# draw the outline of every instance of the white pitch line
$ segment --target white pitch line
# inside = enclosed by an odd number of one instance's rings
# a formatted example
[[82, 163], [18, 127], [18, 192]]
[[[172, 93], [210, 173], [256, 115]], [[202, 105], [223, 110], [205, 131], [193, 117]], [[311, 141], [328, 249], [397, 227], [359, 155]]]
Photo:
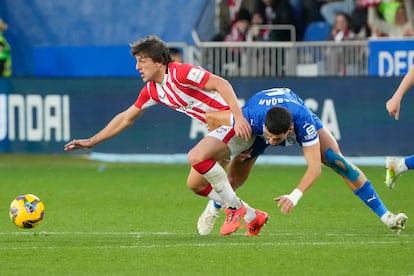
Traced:
[[0, 232], [0, 235], [21, 235], [42, 236], [64, 235], [101, 235], [105, 236], [106, 235], [114, 235], [114, 236], [118, 235], [123, 236], [144, 235], [150, 236], [153, 235], [159, 236], [168, 235], [181, 235], [181, 234], [169, 232], [79, 232], [81, 231], [75, 232], [49, 232], [45, 231], [37, 232], [30, 232], [30, 230], [25, 231], [25, 230], [20, 231], [22, 232]]
[[[83, 235], [88, 236], [100, 236], [98, 235], [107, 236], [169, 236], [173, 235], [182, 236], [193, 236], [197, 234], [195, 233], [160, 232], [134, 232], [136, 231], [128, 232], [88, 232], [76, 231], [72, 232], [66, 231], [61, 232], [55, 231], [44, 231], [36, 232], [29, 230], [17, 231], [11, 232], [0, 232], [0, 236], [5, 235], [13, 235], [20, 236], [18, 235], [39, 236], [58, 236], [62, 235], [73, 236], [79, 236]], [[374, 237], [372, 234], [350, 233], [326, 233], [325, 237]], [[309, 236], [309, 233], [278, 232], [279, 233], [265, 233], [261, 236], [282, 236], [295, 237]], [[385, 234], [375, 235], [375, 237], [414, 237], [414, 234], [397, 234], [390, 231], [389, 233]], [[242, 233], [235, 233], [231, 235], [234, 236], [242, 235]], [[321, 236], [320, 234], [316, 234], [313, 236]]]
[[[236, 243], [198, 243], [166, 244], [146, 244], [124, 245], [102, 246], [63, 246], [59, 247], [53, 246], [34, 246], [4, 247], [0, 248], [0, 250], [40, 250], [44, 249], [51, 250], [74, 249], [100, 249], [98, 250], [107, 249], [148, 249], [155, 248], [153, 249], [164, 248], [178, 248], [201, 247], [239, 247], [252, 246], [252, 243], [238, 242]], [[401, 244], [401, 241], [370, 241], [366, 242], [262, 242], [254, 243], [255, 246], [264, 246], [268, 247], [283, 246], [333, 246], [344, 245], [348, 246], [352, 245], [357, 246], [364, 245], [397, 244]], [[410, 241], [406, 241], [403, 243], [413, 243]]]

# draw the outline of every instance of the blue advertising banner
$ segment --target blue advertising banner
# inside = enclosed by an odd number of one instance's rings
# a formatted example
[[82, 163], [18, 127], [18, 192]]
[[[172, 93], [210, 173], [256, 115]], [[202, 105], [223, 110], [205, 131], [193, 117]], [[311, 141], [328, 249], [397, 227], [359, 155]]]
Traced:
[[[0, 152], [25, 153], [63, 153], [63, 145], [71, 139], [88, 138], [104, 127], [115, 115], [133, 104], [143, 84], [139, 78], [112, 78], [50, 79], [11, 79], [8, 95], [0, 90]], [[344, 153], [348, 156], [369, 156], [404, 155], [412, 153], [412, 146], [410, 137], [414, 136], [412, 121], [414, 117], [414, 96], [407, 94], [403, 104], [400, 120], [396, 121], [389, 117], [385, 109], [385, 102], [396, 89], [402, 78], [371, 78], [282, 78], [278, 79], [260, 78], [251, 79], [243, 78], [230, 80], [242, 103], [256, 91], [273, 87], [289, 87], [303, 98], [308, 106], [320, 117], [326, 126], [338, 140]], [[131, 154], [184, 154], [207, 133], [207, 128], [183, 114], [161, 106], [156, 106], [151, 108], [132, 126], [119, 135], [95, 147], [93, 152]], [[286, 154], [301, 155], [300, 147], [280, 148], [267, 149], [266, 154]], [[92, 151], [78, 151], [73, 154], [84, 154]]]
[[410, 67], [414, 65], [414, 39], [392, 40], [374, 39], [376, 40], [370, 40], [368, 46], [369, 51], [368, 72], [370, 76], [401, 76], [405, 74]]
[[135, 66], [135, 60], [130, 53], [130, 48], [127, 44], [126, 46], [102, 46], [98, 47], [94, 46], [41, 46], [33, 47], [33, 75], [39, 77], [63, 77], [67, 76], [78, 77], [103, 77], [107, 76], [132, 77], [138, 76]]

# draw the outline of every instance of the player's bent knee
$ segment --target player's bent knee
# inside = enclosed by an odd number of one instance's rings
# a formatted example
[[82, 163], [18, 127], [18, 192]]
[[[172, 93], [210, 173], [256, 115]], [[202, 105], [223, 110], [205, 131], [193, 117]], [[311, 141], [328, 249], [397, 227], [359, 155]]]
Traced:
[[[327, 161], [331, 168], [344, 177], [353, 182], [357, 180], [359, 176], [359, 172], [355, 169], [352, 166], [343, 156], [335, 152], [330, 148], [325, 152], [325, 157]], [[338, 160], [339, 162], [342, 165], [338, 165]]]
[[199, 189], [192, 184], [193, 183], [187, 182], [187, 188], [195, 193], [197, 193]]
[[192, 149], [188, 152], [187, 157], [188, 160], [191, 165], [194, 165], [202, 161], [200, 157], [198, 152], [200, 152], [196, 149], [194, 148]]
[[192, 191], [193, 193], [198, 194], [205, 189], [203, 188], [201, 188], [197, 186], [187, 182], [187, 185], [188, 189]]

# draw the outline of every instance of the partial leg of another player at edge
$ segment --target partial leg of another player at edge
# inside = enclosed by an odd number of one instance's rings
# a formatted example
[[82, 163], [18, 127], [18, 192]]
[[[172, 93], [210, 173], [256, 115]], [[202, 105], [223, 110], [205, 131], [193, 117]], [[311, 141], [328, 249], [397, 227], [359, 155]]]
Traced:
[[408, 170], [413, 170], [414, 168], [414, 155], [413, 155], [403, 158], [390, 157], [386, 157], [386, 161], [385, 166], [386, 170], [385, 183], [388, 188], [392, 189], [395, 187], [395, 183], [398, 177]]
[[[365, 205], [373, 211], [389, 229], [393, 230], [398, 233], [405, 228], [405, 225], [408, 218], [404, 213], [395, 214], [389, 211], [376, 192], [374, 188], [361, 170], [343, 157], [339, 150], [337, 143], [324, 143], [322, 142], [321, 145], [325, 144], [328, 147], [321, 149], [324, 153], [323, 157], [323, 163], [331, 168], [337, 173], [342, 176], [355, 195], [359, 197]], [[331, 133], [320, 133], [321, 140], [330, 140]]]

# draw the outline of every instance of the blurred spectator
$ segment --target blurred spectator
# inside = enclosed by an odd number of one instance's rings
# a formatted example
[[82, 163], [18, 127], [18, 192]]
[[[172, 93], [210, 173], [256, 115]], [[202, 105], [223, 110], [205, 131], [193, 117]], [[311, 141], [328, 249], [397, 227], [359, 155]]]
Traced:
[[[327, 72], [334, 74], [332, 75], [345, 76], [347, 72], [352, 70], [352, 68], [349, 60], [346, 56], [346, 51], [344, 47], [331, 47], [327, 49], [327, 59], [326, 68]], [[339, 43], [345, 41], [353, 40], [356, 38], [356, 34], [350, 29], [350, 19], [349, 15], [343, 12], [338, 12], [335, 18], [335, 21], [330, 34], [329, 39]]]
[[[264, 24], [284, 24], [295, 25], [294, 17], [292, 8], [289, 3], [289, 0], [257, 0], [256, 11], [259, 12], [264, 20]], [[271, 30], [266, 40], [279, 41], [291, 41], [291, 33], [287, 30]]]
[[305, 30], [305, 22], [303, 4], [303, 0], [289, 0], [289, 3], [292, 9], [293, 14], [295, 23], [296, 31], [296, 40], [301, 41]]
[[334, 25], [333, 26], [330, 34], [329, 39], [338, 42], [348, 40], [353, 40], [356, 38], [356, 34], [350, 29], [350, 16], [346, 13], [342, 12], [338, 12], [335, 17]]
[[[236, 22], [234, 23], [230, 33], [226, 35], [224, 41], [229, 42], [243, 42], [252, 41], [252, 37], [249, 31], [250, 24], [251, 18], [249, 11], [244, 9], [241, 9], [238, 14]], [[237, 47], [231, 47], [226, 54], [226, 61], [224, 67], [227, 75], [239, 74], [240, 70], [246, 70], [246, 66], [242, 66], [242, 64], [246, 64], [246, 49]]]
[[12, 72], [11, 69], [12, 62], [11, 55], [11, 48], [9, 44], [3, 35], [3, 32], [7, 30], [8, 26], [1, 18], [0, 21], [0, 76], [3, 77], [10, 77]]
[[248, 32], [249, 30], [251, 18], [249, 11], [244, 9], [241, 9], [238, 14], [236, 22], [233, 25], [231, 29], [230, 33], [226, 34], [225, 41], [230, 41], [234, 42], [241, 41], [252, 41], [252, 39]]
[[178, 48], [174, 47], [170, 47], [169, 50], [170, 55], [173, 61], [181, 63], [183, 62], [182, 55], [181, 51]]
[[268, 40], [269, 36], [270, 30], [261, 28], [262, 27], [259, 26], [264, 24], [264, 20], [260, 12], [257, 11], [252, 14], [251, 18], [250, 31], [249, 31], [251, 35], [253, 41], [264, 41]]
[[213, 41], [223, 41], [226, 35], [231, 32], [232, 27], [237, 20], [238, 16], [240, 10], [246, 10], [250, 13], [254, 12], [255, 4], [255, 0], [221, 0], [219, 4], [219, 32], [213, 37]]
[[376, 5], [372, 5], [368, 7], [368, 22], [373, 36], [385, 36], [395, 38], [400, 38], [414, 36], [414, 26], [413, 20], [412, 5], [411, 0], [407, 0], [403, 3], [399, 3], [395, 15], [395, 24], [390, 23], [383, 19], [379, 17], [378, 10]]
[[[229, 42], [248, 41], [252, 40], [248, 32], [251, 18], [249, 13], [254, 9], [255, 1], [257, 0], [221, 0], [219, 3], [219, 31], [212, 39], [212, 41], [225, 41]], [[226, 75], [238, 74], [242, 62], [241, 60], [243, 56], [240, 48], [234, 47], [225, 52], [218, 48], [212, 49], [212, 56], [220, 58], [213, 60], [212, 65], [213, 69], [217, 72], [220, 71], [221, 74], [228, 74]]]
[[[249, 33], [253, 41], [268, 41], [271, 30], [265, 29], [259, 25], [264, 25], [264, 20], [260, 12], [256, 11], [252, 15], [250, 28]], [[259, 51], [251, 53], [249, 56], [251, 61], [248, 67], [250, 67], [248, 71], [250, 75], [259, 75], [266, 71], [266, 70], [270, 70], [270, 64], [271, 64], [270, 60], [263, 55], [264, 54]]]
[[381, 2], [378, 4], [377, 10], [381, 17], [387, 22], [393, 24], [395, 24], [396, 16], [398, 8], [400, 7], [403, 1], [399, 0], [398, 0], [393, 1]]
[[318, 21], [322, 21], [324, 20], [321, 14], [320, 13], [320, 7], [325, 3], [330, 1], [328, 0], [302, 0], [303, 2], [304, 16], [305, 20], [305, 24], [308, 25], [313, 22]]
[[367, 8], [365, 5], [366, 0], [343, 0], [339, 1], [333, 1], [327, 2], [321, 6], [321, 13], [325, 21], [329, 23], [333, 27], [336, 23], [336, 15], [339, 13], [344, 13], [349, 16], [348, 19], [348, 28], [353, 31], [356, 35], [358, 39], [366, 39], [370, 34], [370, 29], [368, 25], [367, 16]]
[[337, 13], [344, 13], [348, 15], [350, 15], [353, 11], [355, 7], [355, 0], [344, 0], [340, 1], [334, 1], [325, 3], [321, 6], [320, 11], [321, 14], [326, 22], [328, 22], [332, 27], [335, 23]]
[[369, 27], [368, 24], [367, 16], [368, 12], [367, 8], [365, 5], [365, 0], [356, 0], [355, 3], [355, 7], [350, 16], [350, 27], [353, 32], [357, 34], [357, 39], [365, 39], [371, 36], [371, 32]]

